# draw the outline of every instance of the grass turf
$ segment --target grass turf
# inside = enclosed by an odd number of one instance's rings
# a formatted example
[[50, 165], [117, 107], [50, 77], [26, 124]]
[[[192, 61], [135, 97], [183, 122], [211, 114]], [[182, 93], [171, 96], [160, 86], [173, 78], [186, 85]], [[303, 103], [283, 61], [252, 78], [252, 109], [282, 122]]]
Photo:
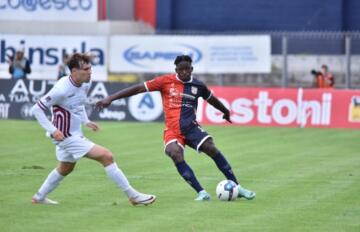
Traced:
[[86, 136], [95, 142], [108, 148], [114, 153], [117, 163], [127, 176], [134, 187], [141, 191], [156, 194], [158, 198], [153, 205], [146, 207], [135, 207], [129, 204], [125, 196], [105, 174], [103, 168], [96, 162], [86, 159], [81, 159], [74, 170], [49, 197], [60, 202], [59, 206], [31, 205], [30, 200], [48, 174], [57, 164], [52, 143], [45, 137], [42, 128], [34, 121], [0, 120], [0, 231], [6, 232], [33, 231], [84, 231], [88, 232], [111, 231], [360, 231], [360, 130], [332, 129], [234, 127], [204, 126], [206, 130], [214, 136], [216, 145], [225, 155], [231, 164], [238, 178], [244, 186], [256, 191], [257, 197], [252, 201], [240, 200], [233, 202], [221, 202], [215, 198], [215, 188], [217, 183], [224, 178], [210, 159], [187, 148], [185, 156], [204, 188], [213, 195], [211, 202], [194, 202], [195, 193], [179, 176], [170, 159], [163, 154], [162, 133], [163, 125], [159, 123], [148, 123], [100, 122], [101, 131], [97, 134], [85, 129]]

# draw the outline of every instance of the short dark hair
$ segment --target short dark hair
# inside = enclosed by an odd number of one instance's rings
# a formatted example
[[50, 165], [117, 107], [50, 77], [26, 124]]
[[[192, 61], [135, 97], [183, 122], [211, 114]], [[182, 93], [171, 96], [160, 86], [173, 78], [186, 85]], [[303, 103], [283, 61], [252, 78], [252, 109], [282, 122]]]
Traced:
[[192, 63], [192, 58], [188, 55], [179, 55], [181, 56], [177, 56], [174, 62], [175, 65], [178, 65], [180, 62], [185, 61], [191, 63]]
[[74, 68], [80, 69], [83, 64], [89, 64], [91, 61], [91, 57], [89, 55], [81, 53], [74, 53], [70, 58], [67, 64], [70, 70], [70, 71]]
[[321, 68], [328, 69], [328, 66], [325, 64], [324, 63], [321, 67]]

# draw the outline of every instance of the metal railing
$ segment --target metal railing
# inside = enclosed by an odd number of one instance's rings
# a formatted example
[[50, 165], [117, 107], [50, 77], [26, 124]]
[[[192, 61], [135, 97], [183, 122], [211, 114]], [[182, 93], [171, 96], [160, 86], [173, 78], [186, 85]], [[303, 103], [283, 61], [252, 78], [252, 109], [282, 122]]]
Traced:
[[[360, 90], [360, 32], [345, 32], [313, 31], [293, 32], [265, 31], [261, 32], [257, 31], [235, 32], [229, 32], [221, 33], [221, 35], [247, 35], [266, 34], [271, 36], [272, 64], [272, 71], [267, 74], [253, 74], [241, 73], [214, 75], [208, 74], [199, 75], [203, 80], [211, 84], [226, 85], [239, 85], [252, 86], [275, 87], [313, 87], [313, 77], [310, 72], [313, 69], [319, 69], [323, 63], [330, 67], [330, 71], [335, 77], [335, 88], [348, 89], [354, 88]], [[213, 33], [190, 31], [158, 31], [157, 34], [206, 35], [213, 35]]]

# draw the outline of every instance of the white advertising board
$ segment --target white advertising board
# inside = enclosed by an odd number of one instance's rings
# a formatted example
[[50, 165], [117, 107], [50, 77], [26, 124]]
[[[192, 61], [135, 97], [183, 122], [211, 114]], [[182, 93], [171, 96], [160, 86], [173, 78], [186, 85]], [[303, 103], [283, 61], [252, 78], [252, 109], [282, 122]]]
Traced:
[[113, 36], [110, 40], [110, 72], [154, 72], [165, 73], [174, 71], [173, 61], [177, 55], [186, 54], [193, 57], [194, 73], [269, 73], [271, 70], [271, 63], [270, 36], [264, 35], [258, 36]]
[[5, 78], [11, 78], [8, 69], [9, 66], [8, 61], [12, 56], [13, 58], [16, 50], [21, 49], [25, 50], [25, 56], [30, 60], [32, 72], [28, 77], [30, 79], [57, 79], [58, 66], [62, 63], [63, 57], [66, 54], [71, 54], [75, 52], [89, 53], [93, 56], [92, 65], [92, 75], [94, 80], [107, 80], [107, 38], [102, 36], [43, 36], [39, 35], [35, 36], [23, 35], [4, 35], [0, 34], [0, 77]]
[[207, 72], [214, 73], [270, 73], [271, 71], [271, 43], [270, 36], [212, 36], [207, 38]]
[[0, 0], [0, 20], [33, 21], [70, 21], [93, 22], [97, 21], [98, 11], [98, 0], [55, 0], [57, 1], [45, 0]]

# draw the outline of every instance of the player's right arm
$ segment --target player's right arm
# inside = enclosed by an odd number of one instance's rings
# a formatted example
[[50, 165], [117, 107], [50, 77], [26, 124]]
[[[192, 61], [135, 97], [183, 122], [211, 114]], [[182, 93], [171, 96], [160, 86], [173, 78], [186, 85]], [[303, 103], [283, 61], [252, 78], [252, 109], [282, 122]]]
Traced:
[[143, 83], [135, 85], [134, 85], [119, 91], [115, 93], [96, 103], [96, 107], [97, 109], [101, 109], [109, 106], [112, 102], [112, 101], [117, 100], [123, 98], [129, 97], [140, 93], [146, 92], [146, 89]]
[[167, 76], [160, 76], [151, 80], [126, 88], [115, 93], [96, 103], [96, 107], [97, 109], [101, 109], [107, 107], [115, 100], [132, 96], [141, 93], [149, 91], [161, 91], [163, 84], [163, 83], [166, 79]]
[[53, 138], [58, 141], [63, 141], [64, 137], [63, 133], [54, 126], [48, 119], [45, 113], [48, 110], [59, 101], [62, 97], [62, 92], [60, 91], [55, 87], [54, 87], [44, 96], [39, 100], [37, 102], [32, 108], [32, 112], [35, 117], [39, 123], [51, 136]]

